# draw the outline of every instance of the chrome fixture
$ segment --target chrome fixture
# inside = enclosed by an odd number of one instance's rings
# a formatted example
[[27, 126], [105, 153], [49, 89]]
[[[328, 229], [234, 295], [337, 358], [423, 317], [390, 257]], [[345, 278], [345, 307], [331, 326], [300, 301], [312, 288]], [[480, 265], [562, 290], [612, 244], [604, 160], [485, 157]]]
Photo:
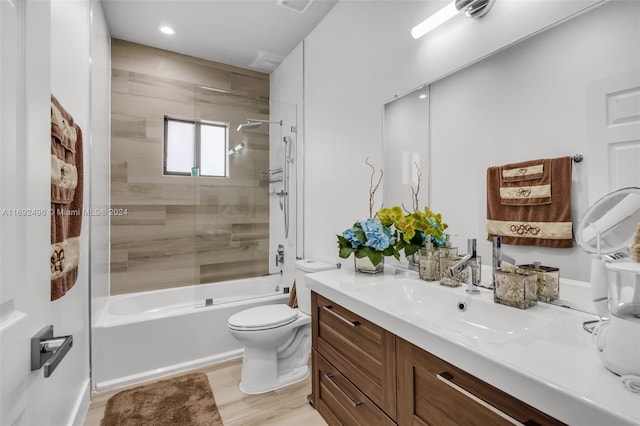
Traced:
[[479, 18], [487, 14], [493, 5], [495, 0], [455, 0], [416, 26], [411, 30], [411, 34], [414, 39], [418, 39], [458, 14], [459, 12], [463, 12], [467, 17], [474, 18]]
[[239, 153], [245, 148], [245, 144], [243, 143], [239, 143], [241, 144], [237, 144], [234, 148], [228, 150], [228, 155], [233, 155]]
[[240, 124], [237, 128], [237, 131], [241, 131], [254, 130], [258, 128], [263, 124], [267, 123], [272, 124], [278, 124], [282, 127], [282, 120], [280, 121], [274, 121], [259, 119], [246, 119], [247, 123]]
[[476, 239], [468, 239], [468, 250], [466, 255], [461, 259], [450, 267], [448, 271], [452, 277], [461, 272], [466, 268], [470, 268], [470, 278], [467, 283], [468, 285], [466, 292], [470, 294], [477, 294], [481, 292], [476, 287], [480, 284], [476, 250]]
[[33, 371], [44, 367], [44, 377], [49, 378], [54, 371], [73, 345], [73, 335], [54, 337], [53, 329], [53, 325], [43, 327], [36, 335], [31, 338], [31, 370]]
[[289, 199], [290, 187], [289, 189], [290, 181], [290, 165], [294, 161], [291, 155], [292, 145], [292, 140], [290, 136], [284, 136], [283, 141], [285, 145], [283, 175], [284, 173], [284, 186], [283, 190], [284, 194], [284, 206], [281, 205], [281, 209], [283, 209], [284, 213], [284, 218], [285, 238], [288, 238], [289, 228]]
[[284, 245], [280, 244], [279, 244], [277, 249], [277, 253], [275, 259], [276, 266], [280, 266], [280, 265], [284, 264]]
[[500, 270], [500, 266], [502, 261], [515, 265], [515, 259], [508, 256], [502, 253], [501, 244], [501, 236], [494, 236], [492, 242], [493, 240], [492, 259], [492, 272], [493, 288], [495, 288], [496, 282], [495, 276], [496, 272]]

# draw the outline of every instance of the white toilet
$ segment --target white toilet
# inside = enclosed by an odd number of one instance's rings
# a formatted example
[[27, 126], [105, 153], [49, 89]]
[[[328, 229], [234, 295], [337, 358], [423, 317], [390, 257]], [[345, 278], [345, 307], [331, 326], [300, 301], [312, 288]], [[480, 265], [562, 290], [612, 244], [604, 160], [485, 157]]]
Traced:
[[228, 329], [234, 337], [244, 345], [244, 356], [241, 375], [240, 390], [248, 394], [257, 394], [267, 392], [305, 379], [309, 373], [308, 361], [311, 349], [311, 296], [305, 280], [307, 273], [323, 271], [335, 268], [334, 266], [315, 260], [304, 259], [296, 261], [296, 271], [295, 275], [297, 300], [299, 308], [291, 308], [286, 304], [264, 305], [242, 311], [231, 316], [228, 321]]

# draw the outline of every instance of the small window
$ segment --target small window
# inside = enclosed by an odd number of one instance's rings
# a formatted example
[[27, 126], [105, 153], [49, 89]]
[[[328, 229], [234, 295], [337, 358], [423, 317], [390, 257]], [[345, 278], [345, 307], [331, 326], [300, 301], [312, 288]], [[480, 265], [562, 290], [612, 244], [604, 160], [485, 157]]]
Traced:
[[218, 177], [228, 177], [227, 148], [228, 144], [228, 125], [206, 122], [174, 119], [165, 116], [164, 175], [191, 175], [193, 167], [199, 169], [199, 176]]

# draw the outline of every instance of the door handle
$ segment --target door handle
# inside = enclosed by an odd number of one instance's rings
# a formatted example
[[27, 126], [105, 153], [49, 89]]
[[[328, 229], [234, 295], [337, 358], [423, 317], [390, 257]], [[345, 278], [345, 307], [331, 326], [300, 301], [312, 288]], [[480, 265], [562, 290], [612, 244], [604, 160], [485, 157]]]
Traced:
[[73, 345], [73, 335], [54, 337], [52, 324], [43, 328], [31, 338], [31, 370], [34, 371], [44, 367], [44, 377], [49, 378], [54, 371]]

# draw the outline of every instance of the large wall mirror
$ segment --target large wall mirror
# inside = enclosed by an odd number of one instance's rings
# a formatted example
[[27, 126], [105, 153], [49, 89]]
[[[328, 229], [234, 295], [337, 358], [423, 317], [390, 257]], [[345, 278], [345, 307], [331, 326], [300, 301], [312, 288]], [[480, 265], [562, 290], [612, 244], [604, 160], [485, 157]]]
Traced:
[[[423, 166], [423, 178], [428, 179], [422, 186], [420, 201], [443, 215], [451, 233], [457, 234], [453, 242], [464, 251], [467, 238], [478, 238], [478, 253], [490, 264], [491, 248], [486, 231], [486, 171], [488, 167], [542, 158], [552, 158], [582, 154], [585, 161], [573, 164], [570, 201], [574, 226], [589, 206], [593, 181], [608, 176], [602, 169], [626, 171], [613, 174], [608, 191], [624, 186], [640, 186], [640, 9], [640, 3], [614, 0], [603, 4], [485, 58], [441, 79], [426, 82], [429, 88], [427, 112], [412, 100], [421, 88], [384, 104], [384, 128], [385, 206], [410, 202], [411, 192], [403, 181], [407, 168], [403, 161], [408, 141], [414, 142], [409, 152], [426, 153], [428, 160]], [[576, 248], [556, 249], [531, 246], [505, 246], [503, 250], [520, 264], [538, 261], [545, 265], [559, 267], [564, 278], [588, 281], [590, 257]], [[408, 131], [406, 125], [425, 124]]]

